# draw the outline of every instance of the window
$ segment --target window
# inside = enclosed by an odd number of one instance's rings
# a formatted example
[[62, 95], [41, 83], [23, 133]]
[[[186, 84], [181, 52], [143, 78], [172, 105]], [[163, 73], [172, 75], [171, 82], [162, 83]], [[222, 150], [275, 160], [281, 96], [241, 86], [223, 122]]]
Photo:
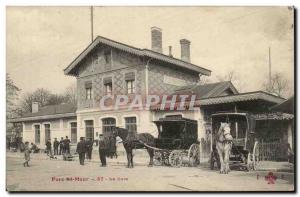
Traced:
[[112, 136], [112, 130], [114, 126], [115, 128], [116, 124], [116, 120], [113, 118], [104, 118], [106, 119], [102, 119], [102, 127], [103, 135], [106, 137]]
[[112, 93], [112, 77], [107, 77], [103, 79], [103, 82], [105, 90], [104, 90], [107, 95], [113, 94]]
[[45, 129], [45, 142], [48, 142], [46, 141], [51, 140], [50, 125], [51, 124], [46, 124], [44, 125]]
[[136, 133], [137, 132], [136, 117], [126, 117], [125, 120], [125, 128], [128, 129], [129, 133], [130, 132]]
[[131, 73], [126, 73], [125, 76], [126, 85], [127, 89], [127, 93], [130, 94], [134, 94], [135, 92], [135, 73], [133, 72], [129, 72]]
[[90, 88], [86, 88], [86, 99], [89, 100], [92, 98], [92, 89]]
[[128, 80], [127, 82], [126, 80], [127, 86], [127, 93], [130, 94], [134, 94], [135, 92], [135, 81], [133, 80]]
[[109, 84], [105, 84], [105, 91], [107, 95], [111, 95], [112, 91], [112, 83], [107, 83]]
[[40, 143], [40, 125], [35, 125], [35, 143], [38, 144]]
[[71, 143], [77, 143], [77, 123], [76, 122], [72, 122], [70, 123], [71, 129]]
[[85, 122], [86, 136], [86, 140], [92, 140], [93, 142], [94, 138], [94, 131], [93, 120], [86, 120]]
[[85, 84], [86, 95], [86, 99], [88, 100], [92, 99], [92, 81], [86, 81]]

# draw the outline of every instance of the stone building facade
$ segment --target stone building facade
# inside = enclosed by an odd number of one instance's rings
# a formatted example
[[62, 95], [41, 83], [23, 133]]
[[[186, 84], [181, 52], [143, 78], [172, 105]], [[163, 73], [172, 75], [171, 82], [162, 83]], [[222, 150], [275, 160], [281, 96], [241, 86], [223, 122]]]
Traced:
[[[28, 141], [43, 145], [48, 138], [52, 139], [68, 136], [74, 144], [78, 142], [80, 137], [96, 140], [100, 133], [110, 137], [112, 128], [116, 126], [126, 128], [134, 132], [148, 132], [157, 137], [157, 129], [153, 121], [172, 115], [177, 115], [197, 121], [198, 139], [205, 138], [209, 127], [211, 114], [223, 110], [249, 110], [254, 113], [257, 106], [271, 106], [283, 102], [284, 99], [262, 92], [239, 93], [231, 82], [223, 82], [200, 85], [199, 80], [201, 76], [210, 76], [211, 71], [191, 63], [190, 50], [191, 42], [185, 39], [180, 40], [181, 50], [181, 59], [174, 58], [170, 46], [168, 55], [162, 53], [162, 30], [154, 26], [151, 30], [152, 49], [140, 49], [99, 36], [77, 57], [70, 64], [63, 72], [67, 75], [76, 77], [77, 83], [77, 106], [64, 105], [56, 106], [48, 106], [23, 117], [11, 121], [23, 124], [23, 141]], [[100, 107], [101, 99], [108, 96], [127, 95], [131, 100], [136, 95], [142, 95], [143, 99], [148, 95], [175, 95], [193, 94], [197, 95], [195, 110], [183, 110], [179, 111], [161, 110], [155, 106], [134, 110], [124, 108], [105, 110]]]

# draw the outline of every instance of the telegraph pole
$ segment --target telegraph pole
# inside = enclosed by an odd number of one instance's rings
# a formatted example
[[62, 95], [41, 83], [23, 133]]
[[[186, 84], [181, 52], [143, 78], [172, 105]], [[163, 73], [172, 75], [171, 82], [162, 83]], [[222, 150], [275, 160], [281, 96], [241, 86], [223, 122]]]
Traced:
[[271, 89], [272, 80], [271, 79], [271, 50], [269, 46], [269, 88]]
[[93, 30], [93, 6], [91, 6], [90, 10], [91, 8], [91, 41], [92, 43], [94, 39]]

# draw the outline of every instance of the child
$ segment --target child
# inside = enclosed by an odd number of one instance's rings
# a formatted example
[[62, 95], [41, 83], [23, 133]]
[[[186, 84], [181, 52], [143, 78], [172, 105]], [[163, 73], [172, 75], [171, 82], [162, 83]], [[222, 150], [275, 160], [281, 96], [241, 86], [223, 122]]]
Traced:
[[27, 167], [25, 166], [26, 164], [28, 168], [29, 166], [28, 162], [30, 161], [30, 155], [31, 151], [29, 147], [29, 142], [26, 141], [25, 143], [25, 147], [24, 152], [25, 162], [23, 164], [24, 167]]

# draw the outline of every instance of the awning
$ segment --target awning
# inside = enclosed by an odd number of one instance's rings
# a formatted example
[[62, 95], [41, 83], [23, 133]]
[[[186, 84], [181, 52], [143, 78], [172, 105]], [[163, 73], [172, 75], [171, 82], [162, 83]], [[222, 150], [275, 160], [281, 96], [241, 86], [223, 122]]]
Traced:
[[255, 114], [254, 116], [255, 120], [290, 120], [294, 119], [294, 115], [293, 114], [283, 113], [278, 112], [276, 113], [269, 113]]

